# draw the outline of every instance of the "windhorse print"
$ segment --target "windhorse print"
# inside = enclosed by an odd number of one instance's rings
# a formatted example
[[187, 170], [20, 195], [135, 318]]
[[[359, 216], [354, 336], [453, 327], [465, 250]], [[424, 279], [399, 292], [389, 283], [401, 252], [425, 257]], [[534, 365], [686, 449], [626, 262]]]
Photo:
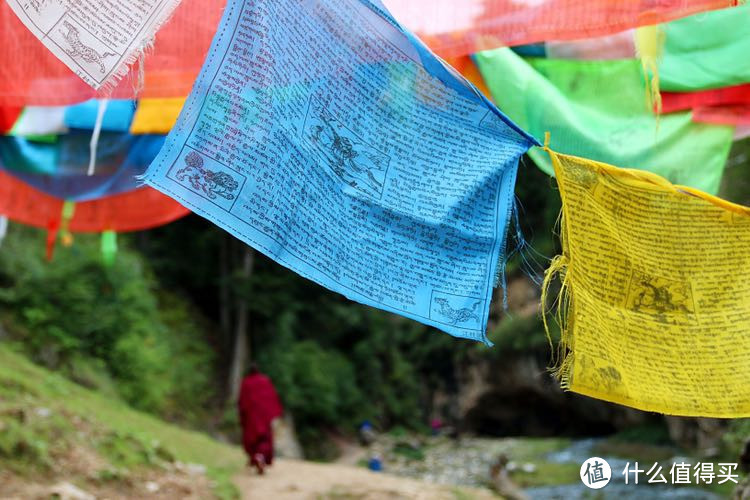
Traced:
[[366, 143], [320, 106], [312, 100], [304, 129], [304, 139], [330, 168], [331, 172], [347, 185], [377, 199], [381, 197], [390, 160], [389, 156]]

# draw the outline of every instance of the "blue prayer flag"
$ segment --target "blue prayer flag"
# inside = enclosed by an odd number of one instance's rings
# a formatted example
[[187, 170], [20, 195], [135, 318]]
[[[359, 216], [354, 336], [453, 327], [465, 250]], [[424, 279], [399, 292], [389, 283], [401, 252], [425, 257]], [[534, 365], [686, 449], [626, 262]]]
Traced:
[[148, 166], [154, 159], [164, 143], [165, 136], [155, 135], [142, 135], [136, 136], [125, 133], [101, 132], [96, 152], [96, 168], [93, 176], [86, 175], [91, 153], [90, 149], [91, 131], [72, 130], [69, 134], [57, 136], [56, 141], [48, 143], [39, 142], [22, 137], [0, 136], [0, 169], [41, 191], [58, 198], [74, 201], [85, 201], [130, 191], [141, 185], [137, 177], [143, 174]]
[[82, 103], [67, 107], [65, 111], [64, 120], [65, 125], [71, 128], [93, 130], [96, 124], [98, 114], [102, 105], [104, 107], [101, 126], [101, 130], [113, 132], [128, 132], [130, 128], [135, 112], [135, 102], [131, 100], [127, 100], [117, 99], [104, 101], [96, 99], [92, 99]]
[[459, 337], [486, 341], [485, 332], [493, 286], [504, 262], [505, 239], [513, 205], [513, 193], [519, 158], [536, 141], [518, 128], [471, 85], [398, 24], [380, 3], [363, 0], [230, 0], [201, 73], [173, 131], [145, 176], [146, 182], [210, 220], [283, 265], [351, 299], [420, 321]]

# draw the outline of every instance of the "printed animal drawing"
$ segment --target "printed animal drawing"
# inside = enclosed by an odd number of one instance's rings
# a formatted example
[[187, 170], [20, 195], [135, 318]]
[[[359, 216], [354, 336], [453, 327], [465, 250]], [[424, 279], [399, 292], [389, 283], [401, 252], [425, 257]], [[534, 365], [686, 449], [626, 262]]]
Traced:
[[456, 325], [461, 323], [465, 323], [471, 320], [479, 323], [479, 318], [476, 312], [482, 301], [475, 302], [471, 309], [467, 308], [455, 309], [451, 307], [447, 299], [443, 298], [437, 298], [433, 300], [440, 306], [438, 313], [449, 319], [451, 325]]
[[355, 136], [350, 134], [333, 118], [322, 110], [317, 111], [321, 114], [312, 123], [307, 132], [309, 141], [320, 153], [326, 160], [333, 172], [346, 183], [352, 187], [371, 194], [377, 196], [383, 191], [388, 158], [384, 155], [358, 140]]
[[176, 172], [176, 179], [181, 182], [187, 180], [196, 191], [202, 192], [211, 199], [215, 199], [219, 196], [232, 201], [235, 197], [234, 192], [238, 189], [239, 185], [237, 181], [230, 175], [224, 172], [218, 172], [209, 170], [204, 167], [204, 161], [201, 155], [194, 151], [185, 156], [185, 164], [187, 165]]
[[634, 282], [635, 286], [631, 293], [630, 306], [632, 310], [654, 315], [659, 321], [666, 322], [666, 315], [677, 313], [689, 314], [693, 313], [691, 291], [688, 283], [677, 282], [657, 277], [636, 273]]
[[67, 21], [63, 20], [63, 27], [67, 29], [67, 33], [59, 32], [63, 34], [65, 40], [70, 44], [71, 49], [65, 51], [70, 57], [75, 58], [79, 57], [85, 62], [90, 64], [94, 63], [99, 65], [100, 73], [105, 73], [106, 69], [103, 60], [104, 58], [117, 55], [118, 54], [107, 52], [100, 54], [92, 48], [81, 42], [79, 37], [80, 33], [78, 29]]

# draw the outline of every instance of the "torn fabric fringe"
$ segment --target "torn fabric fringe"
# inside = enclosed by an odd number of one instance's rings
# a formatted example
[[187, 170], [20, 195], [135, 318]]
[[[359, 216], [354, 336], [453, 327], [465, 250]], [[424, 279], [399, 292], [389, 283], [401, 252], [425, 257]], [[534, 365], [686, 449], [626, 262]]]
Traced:
[[[107, 95], [111, 94], [118, 82], [130, 72], [130, 68], [153, 43], [155, 34], [170, 18], [181, 0], [167, 0], [162, 2], [126, 0], [104, 3], [93, 0], [70, 2], [63, 0], [49, 0], [31, 10], [19, 0], [8, 0], [8, 4], [22, 23], [62, 62], [94, 89], [101, 90]], [[143, 85], [140, 77], [138, 85]]]
[[646, 98], [649, 109], [653, 109], [657, 116], [661, 114], [662, 110], [662, 102], [660, 90], [659, 75], [659, 62], [663, 54], [665, 38], [665, 33], [660, 25], [651, 25], [638, 28], [635, 31], [635, 44], [636, 54], [642, 65], [646, 87]]

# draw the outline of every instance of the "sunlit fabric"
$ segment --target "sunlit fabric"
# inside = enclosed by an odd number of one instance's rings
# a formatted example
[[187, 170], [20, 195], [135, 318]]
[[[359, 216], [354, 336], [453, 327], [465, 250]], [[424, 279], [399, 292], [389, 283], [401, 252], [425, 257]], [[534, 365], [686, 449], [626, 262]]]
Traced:
[[750, 241], [750, 210], [688, 187], [674, 185], [659, 176], [550, 152], [563, 204], [561, 224], [562, 255], [553, 260], [544, 283], [548, 285], [556, 274], [563, 281], [558, 319], [562, 328], [560, 359], [556, 359], [557, 373], [564, 388], [584, 395], [644, 410], [674, 415], [733, 418], [750, 416], [750, 337], [750, 258], [747, 251]]
[[[66, 134], [69, 130], [65, 122], [65, 115], [66, 107], [62, 106], [27, 106], [21, 111], [16, 120], [8, 132], [9, 134], [21, 137], [40, 137], [44, 136]], [[50, 142], [47, 138], [45, 142]]]
[[[61, 62], [40, 43], [18, 19], [4, 0], [0, 5], [0, 99], [0, 105], [24, 106], [29, 104], [44, 105], [64, 105], [78, 103], [96, 96], [96, 92]], [[200, 70], [226, 1], [222, 0], [183, 0], [171, 19], [157, 34], [153, 49], [148, 50], [145, 59], [145, 78], [143, 90], [138, 97], [183, 97], [188, 94]], [[139, 66], [137, 62], [130, 74], [121, 81], [110, 97], [132, 99], [139, 84]]]
[[660, 23], [713, 9], [728, 7], [737, 3], [732, 0], [664, 0], [657, 2], [644, 2], [628, 0], [469, 0], [384, 0], [385, 4], [399, 21], [416, 33], [438, 54], [445, 57], [459, 56], [504, 46], [520, 45], [550, 40], [574, 40], [612, 34], [636, 27]]
[[750, 125], [750, 103], [743, 105], [731, 105], [698, 107], [693, 110], [693, 121], [700, 123], [706, 123], [733, 126], [743, 126]]
[[750, 82], [750, 3], [733, 8], [716, 11], [694, 16], [669, 23], [664, 26], [666, 37], [664, 53], [659, 70], [662, 90], [685, 92], [731, 86]]
[[131, 126], [130, 133], [135, 135], [146, 134], [162, 134], [166, 135], [172, 128], [176, 122], [180, 112], [184, 106], [185, 98], [167, 98], [163, 99], [140, 99]]
[[459, 337], [486, 341], [486, 325], [494, 286], [504, 277], [506, 235], [512, 211], [518, 159], [535, 141], [517, 127], [466, 80], [432, 54], [389, 16], [378, 2], [363, 0], [323, 0], [302, 3], [295, 0], [230, 1], [202, 72], [160, 154], [148, 170], [145, 181], [292, 270], [351, 299], [423, 322]]
[[[732, 127], [692, 123], [690, 113], [665, 114], [658, 119], [647, 107], [644, 80], [638, 60], [587, 61], [540, 59], [523, 60], [509, 49], [481, 52], [475, 56], [483, 76], [498, 106], [523, 128], [539, 138], [549, 130], [553, 147], [565, 153], [614, 164], [652, 171], [676, 183], [692, 186], [711, 193], [717, 192], [732, 140]], [[549, 157], [540, 150], [532, 150], [528, 153], [543, 171], [552, 173]]]
[[545, 50], [546, 57], [554, 59], [608, 60], [613, 59], [629, 59], [635, 57], [634, 36], [634, 30], [628, 30], [616, 34], [579, 40], [563, 41], [546, 41]]
[[24, 108], [20, 107], [6, 107], [0, 106], [0, 134], [5, 134], [9, 132], [15, 124]]
[[[135, 102], [131, 100], [124, 100], [116, 99], [104, 101], [105, 108], [101, 125], [101, 131], [118, 132], [127, 132], [131, 125], [135, 109]], [[98, 100], [90, 100], [83, 103], [70, 106], [65, 109], [64, 121], [67, 127], [77, 129], [94, 130], [97, 116], [102, 101]]]
[[716, 106], [746, 104], [750, 106], [750, 84], [739, 85], [708, 90], [692, 92], [663, 92], [662, 96], [663, 112], [669, 112], [687, 110], [705, 106]]
[[[95, 200], [76, 203], [74, 214], [67, 229], [72, 232], [99, 232], [110, 230], [119, 232], [143, 230], [169, 223], [188, 214], [188, 210], [170, 198], [148, 187], [144, 187], [126, 193]], [[49, 228], [50, 222], [60, 221], [64, 201], [41, 192], [16, 179], [4, 172], [0, 172], [0, 214], [14, 221], [41, 228]]]

